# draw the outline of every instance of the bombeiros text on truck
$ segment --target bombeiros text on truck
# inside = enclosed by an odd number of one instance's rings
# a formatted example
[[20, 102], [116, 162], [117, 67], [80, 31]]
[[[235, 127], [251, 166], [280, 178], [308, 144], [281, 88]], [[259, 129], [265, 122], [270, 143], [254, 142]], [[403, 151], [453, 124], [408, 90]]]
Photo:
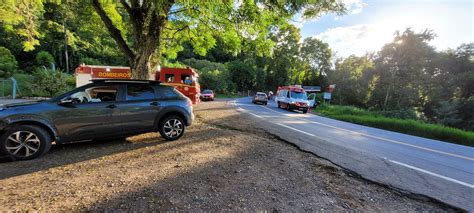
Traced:
[[[190, 98], [193, 104], [199, 103], [200, 99], [200, 95], [199, 75], [195, 70], [189, 67], [183, 68], [175, 68], [161, 67], [156, 70], [155, 74], [150, 76], [150, 80], [156, 80], [161, 82], [161, 85], [168, 85], [173, 86], [180, 92], [187, 97]], [[132, 77], [129, 67], [111, 66], [88, 65], [82, 64], [75, 69], [76, 81], [76, 88], [89, 83], [91, 80], [102, 79], [131, 79]]]

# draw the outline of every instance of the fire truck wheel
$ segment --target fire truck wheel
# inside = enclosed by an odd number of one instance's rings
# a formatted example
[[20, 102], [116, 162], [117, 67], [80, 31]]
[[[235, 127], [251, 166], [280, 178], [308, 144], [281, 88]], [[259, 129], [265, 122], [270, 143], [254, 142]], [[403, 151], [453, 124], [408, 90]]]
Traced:
[[162, 120], [159, 125], [159, 132], [162, 137], [170, 141], [179, 139], [184, 133], [186, 128], [185, 124], [182, 118], [178, 116], [175, 115], [171, 115]]

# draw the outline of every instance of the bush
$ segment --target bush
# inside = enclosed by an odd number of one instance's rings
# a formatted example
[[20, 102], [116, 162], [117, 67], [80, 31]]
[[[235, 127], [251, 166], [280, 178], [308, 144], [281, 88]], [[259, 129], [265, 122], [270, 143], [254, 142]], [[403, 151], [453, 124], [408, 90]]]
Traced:
[[50, 66], [53, 62], [54, 64], [54, 58], [49, 52], [45, 51], [41, 51], [37, 53], [36, 57], [36, 61], [38, 65], [46, 66]]
[[17, 67], [17, 62], [15, 58], [11, 53], [9, 49], [0, 46], [0, 78], [8, 78], [16, 71]]
[[34, 82], [32, 86], [33, 90], [33, 94], [37, 96], [43, 96], [52, 97], [59, 94], [63, 93], [73, 88], [73, 86], [69, 85], [72, 82], [67, 83], [69, 78], [70, 80], [71, 76], [58, 70], [44, 69], [37, 69], [34, 73]]
[[17, 82], [17, 95], [20, 97], [29, 97], [33, 96], [32, 86], [34, 82], [34, 76], [30, 74], [19, 73], [15, 73], [13, 76]]

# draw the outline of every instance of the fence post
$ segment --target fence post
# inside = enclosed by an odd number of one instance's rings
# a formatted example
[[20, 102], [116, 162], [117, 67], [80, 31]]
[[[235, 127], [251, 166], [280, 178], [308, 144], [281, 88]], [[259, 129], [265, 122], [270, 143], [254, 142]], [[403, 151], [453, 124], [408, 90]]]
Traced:
[[13, 77], [9, 78], [12, 80], [12, 98], [15, 99], [16, 99], [17, 83], [17, 82]]

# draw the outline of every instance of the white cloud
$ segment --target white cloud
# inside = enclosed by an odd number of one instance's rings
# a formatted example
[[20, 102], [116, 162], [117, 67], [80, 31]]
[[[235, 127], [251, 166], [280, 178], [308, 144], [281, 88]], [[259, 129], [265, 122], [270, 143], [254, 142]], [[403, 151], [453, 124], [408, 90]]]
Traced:
[[328, 43], [332, 49], [339, 56], [347, 57], [352, 54], [358, 55], [362, 55], [368, 51], [376, 51], [380, 49], [384, 44], [390, 42], [393, 36], [393, 30], [382, 27], [381, 26], [365, 24], [361, 24], [359, 25], [354, 25], [345, 27], [341, 27], [331, 28], [315, 36], [315, 37], [320, 39]]
[[[340, 3], [343, 3], [347, 9], [348, 15], [357, 14], [362, 12], [363, 8], [367, 6], [368, 5], [361, 0], [336, 0]], [[294, 18], [289, 22], [299, 28], [303, 27], [304, 24], [310, 22], [314, 22], [318, 19], [317, 18], [313, 19], [305, 19], [302, 17], [302, 13], [298, 13], [292, 17]], [[335, 16], [334, 20], [338, 20], [340, 18], [337, 16]]]

